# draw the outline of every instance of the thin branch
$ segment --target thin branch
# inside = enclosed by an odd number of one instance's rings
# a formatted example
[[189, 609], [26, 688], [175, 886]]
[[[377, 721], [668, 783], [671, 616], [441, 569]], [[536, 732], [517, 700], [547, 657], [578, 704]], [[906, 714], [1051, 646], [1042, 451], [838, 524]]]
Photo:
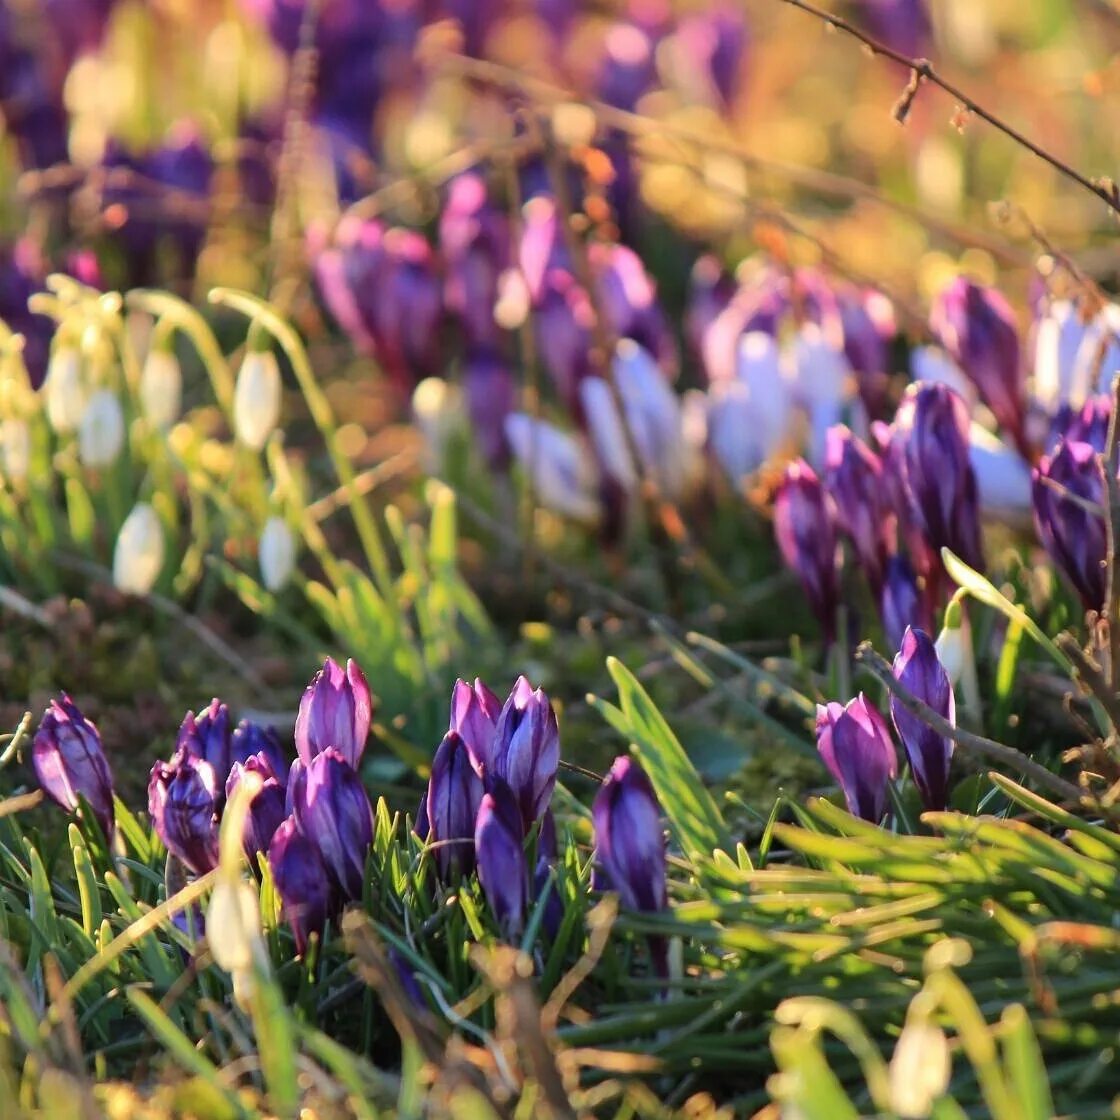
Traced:
[[914, 695], [897, 680], [889, 663], [875, 651], [870, 642], [864, 641], [856, 651], [855, 659], [872, 673], [904, 708], [916, 716], [938, 733], [951, 739], [964, 751], [975, 754], [1031, 777], [1038, 785], [1063, 798], [1079, 803], [1086, 800], [1086, 795], [1079, 787], [1057, 776], [1018, 750], [955, 726]]
[[891, 59], [910, 70], [915, 94], [920, 81], [927, 81], [937, 86], [954, 98], [969, 112], [982, 119], [1059, 172], [1102, 200], [1115, 212], [1120, 213], [1120, 193], [1112, 181], [1105, 179], [1096, 181], [1088, 178], [1056, 156], [1044, 149], [981, 105], [963, 91], [936, 72], [928, 59], [914, 59], [871, 37], [855, 25], [804, 0], [777, 0], [815, 17], [834, 29], [846, 33], [859, 41], [874, 55]]
[[1120, 375], [1113, 379], [1112, 390], [1113, 399], [1105, 448], [1102, 457], [1108, 504], [1108, 515], [1105, 520], [1106, 530], [1106, 605], [1104, 621], [1108, 628], [1108, 645], [1109, 663], [1105, 670], [1113, 691], [1120, 691], [1120, 573], [1117, 569], [1120, 545], [1120, 481], [1118, 477], [1120, 453]]

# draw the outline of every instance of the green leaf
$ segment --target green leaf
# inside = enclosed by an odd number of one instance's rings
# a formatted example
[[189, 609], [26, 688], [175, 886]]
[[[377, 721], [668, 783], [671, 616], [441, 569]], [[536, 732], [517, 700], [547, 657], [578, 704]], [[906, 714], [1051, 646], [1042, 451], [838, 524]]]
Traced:
[[1017, 1115], [1023, 1120], [1047, 1120], [1055, 1114], [1047, 1077], [1046, 1064], [1027, 1012], [1021, 1004], [1012, 1004], [1005, 1008], [1002, 1015], [1003, 1033], [1002, 1037], [1004, 1058], [1010, 1087], [1017, 1097]]

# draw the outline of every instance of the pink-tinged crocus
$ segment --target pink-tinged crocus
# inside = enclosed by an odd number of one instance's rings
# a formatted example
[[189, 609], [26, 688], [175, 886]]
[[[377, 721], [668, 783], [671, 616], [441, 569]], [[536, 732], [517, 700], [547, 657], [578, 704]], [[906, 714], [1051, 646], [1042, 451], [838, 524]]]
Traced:
[[45, 712], [33, 740], [31, 762], [40, 785], [46, 795], [67, 811], [74, 812], [79, 808], [79, 796], [85, 799], [107, 837], [111, 837], [114, 821], [113, 780], [97, 729], [82, 713], [66, 693], [61, 693]]
[[841, 787], [849, 812], [875, 824], [881, 823], [886, 811], [889, 782], [897, 776], [897, 758], [889, 729], [881, 713], [861, 693], [845, 706], [835, 702], [818, 706], [816, 721], [817, 744], [822, 760]]
[[[936, 731], [892, 696], [890, 703], [891, 716], [908, 758], [912, 775], [926, 810], [942, 811], [947, 804], [949, 771], [953, 750], [953, 740]], [[910, 693], [951, 724], [955, 724], [955, 698], [949, 677], [937, 654], [934, 643], [925, 631], [908, 627], [893, 665], [894, 676]]]
[[350, 766], [357, 769], [364, 751], [372, 717], [372, 696], [366, 679], [356, 662], [348, 659], [345, 669], [328, 656], [322, 669], [317, 672], [303, 694], [295, 724], [295, 744], [300, 759], [306, 767], [316, 755], [329, 748], [337, 749]]
[[774, 522], [777, 541], [785, 563], [799, 578], [828, 643], [835, 637], [835, 622], [838, 594], [839, 547], [834, 506], [815, 473], [802, 459], [788, 466], [777, 493], [774, 506]]
[[523, 930], [529, 895], [528, 868], [523, 846], [524, 836], [521, 813], [516, 797], [503, 780], [496, 777], [489, 781], [478, 810], [474, 835], [479, 879], [502, 934], [508, 940], [516, 939]]
[[1086, 610], [1099, 610], [1105, 605], [1107, 536], [1103, 510], [1106, 494], [1105, 478], [1097, 452], [1090, 444], [1062, 439], [1053, 454], [1041, 458], [1031, 477], [1035, 524], [1040, 539], [1048, 554], [1078, 593]]
[[1003, 295], [996, 289], [977, 284], [964, 277], [957, 277], [945, 286], [934, 301], [930, 316], [931, 328], [948, 352], [975, 385], [1001, 427], [1022, 451], [1026, 449], [1024, 426], [1026, 402], [1018, 330], [1012, 309]]

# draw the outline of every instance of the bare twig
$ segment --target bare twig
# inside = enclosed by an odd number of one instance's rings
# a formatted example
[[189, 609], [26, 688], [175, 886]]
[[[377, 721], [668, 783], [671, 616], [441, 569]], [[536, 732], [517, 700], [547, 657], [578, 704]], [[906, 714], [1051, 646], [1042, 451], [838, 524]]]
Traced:
[[967, 111], [982, 119], [1059, 172], [1099, 198], [1114, 212], [1120, 213], [1120, 193], [1110, 179], [1094, 180], [1085, 176], [1056, 156], [1044, 149], [980, 104], [958, 87], [937, 73], [928, 59], [914, 59], [871, 37], [855, 25], [804, 0], [778, 0], [813, 16], [838, 31], [848, 34], [863, 44], [872, 54], [890, 59], [906, 67], [913, 74], [911, 85], [921, 81], [928, 81], [953, 97]]
[[1120, 375], [1112, 383], [1113, 398], [1105, 449], [1102, 456], [1108, 503], [1108, 515], [1105, 520], [1106, 530], [1106, 592], [1104, 622], [1108, 629], [1108, 642], [1109, 664], [1106, 668], [1108, 680], [1114, 692], [1120, 691], [1120, 573], [1117, 569], [1120, 545], [1120, 482], [1117, 475], [1120, 470]]
[[875, 651], [870, 642], [864, 641], [856, 651], [855, 659], [876, 677], [907, 711], [911, 712], [938, 733], [951, 739], [964, 751], [983, 757], [1031, 777], [1038, 785], [1063, 798], [1079, 803], [1086, 799], [1085, 793], [1075, 785], [1057, 776], [1018, 750], [955, 726], [914, 695], [897, 680], [889, 663]]

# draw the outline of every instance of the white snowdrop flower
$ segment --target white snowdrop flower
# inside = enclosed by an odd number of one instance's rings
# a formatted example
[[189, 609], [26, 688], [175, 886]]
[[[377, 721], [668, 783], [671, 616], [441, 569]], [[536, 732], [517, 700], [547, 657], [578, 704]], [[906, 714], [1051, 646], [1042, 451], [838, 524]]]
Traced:
[[263, 586], [271, 592], [278, 592], [286, 586], [290, 579], [294, 568], [296, 555], [296, 543], [291, 530], [286, 521], [278, 516], [272, 516], [267, 519], [262, 531], [259, 542], [259, 564]]
[[244, 358], [236, 382], [234, 398], [234, 427], [237, 438], [254, 451], [261, 451], [279, 422], [282, 390], [279, 368], [275, 355], [270, 351], [250, 351]]
[[0, 452], [3, 458], [3, 474], [10, 480], [20, 480], [26, 477], [29, 471], [31, 452], [31, 442], [30, 427], [25, 419], [13, 417], [8, 417], [0, 425]]
[[593, 523], [598, 520], [601, 512], [598, 493], [599, 477], [593, 457], [586, 445], [567, 433], [546, 422], [522, 413], [512, 413], [505, 419], [505, 429], [511, 448], [521, 467], [529, 473], [537, 498], [545, 507], [576, 520]]
[[152, 589], [163, 567], [165, 546], [163, 528], [153, 507], [145, 502], [139, 502], [132, 510], [123, 524], [115, 546], [113, 566], [113, 580], [117, 589], [128, 594], [145, 595]]
[[56, 348], [49, 362], [44, 388], [48, 421], [57, 434], [66, 434], [76, 431], [86, 410], [87, 393], [82, 374], [82, 362], [79, 350], [71, 345], [63, 345]]
[[158, 348], [149, 351], [142, 370], [139, 385], [140, 403], [145, 416], [159, 429], [168, 430], [179, 418], [181, 410], [182, 388], [182, 376], [180, 364], [176, 355], [170, 351]]
[[709, 451], [731, 482], [737, 484], [742, 478], [758, 469], [766, 459], [766, 447], [770, 435], [763, 427], [746, 383], [737, 382], [721, 387], [713, 387], [709, 395], [707, 425]]
[[970, 429], [969, 458], [977, 480], [981, 508], [985, 513], [994, 512], [1009, 515], [1029, 513], [1032, 508], [1031, 481], [1031, 470], [1016, 450], [1005, 444], [981, 425], [973, 423]]
[[951, 1058], [947, 1039], [940, 1027], [927, 1021], [907, 1023], [900, 1035], [889, 1068], [889, 1082], [891, 1109], [906, 1120], [922, 1120], [930, 1115], [934, 1103], [947, 1092], [951, 1074]]
[[99, 389], [90, 398], [78, 428], [78, 443], [79, 457], [85, 466], [96, 469], [110, 466], [118, 457], [123, 447], [125, 435], [125, 422], [122, 407], [117, 394], [108, 389]]
[[805, 324], [799, 331], [793, 345], [792, 352], [798, 396], [809, 417], [810, 430], [807, 457], [812, 465], [819, 465], [823, 462], [827, 430], [844, 419], [844, 409], [850, 394], [851, 370], [843, 353], [827, 341], [823, 331], [814, 324]]
[[1075, 305], [1070, 300], [1055, 300], [1035, 324], [1034, 339], [1033, 389], [1035, 398], [1049, 413], [1066, 403], [1079, 408], [1090, 389], [1087, 367], [1079, 360], [1079, 352], [1086, 333], [1086, 326], [1081, 320]]
[[411, 403], [413, 419], [424, 440], [425, 450], [425, 467], [428, 473], [437, 474], [442, 470], [449, 444], [456, 431], [460, 430], [466, 422], [461, 391], [458, 387], [439, 377], [427, 377], [419, 383], [413, 393]]

